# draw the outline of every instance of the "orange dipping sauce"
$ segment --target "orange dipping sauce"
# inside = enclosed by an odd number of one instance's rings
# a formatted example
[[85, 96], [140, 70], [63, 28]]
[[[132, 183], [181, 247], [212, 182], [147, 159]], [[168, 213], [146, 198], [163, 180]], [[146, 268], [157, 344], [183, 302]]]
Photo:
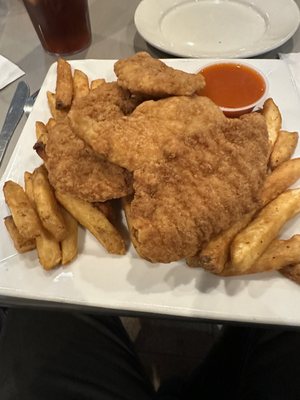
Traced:
[[203, 68], [200, 72], [204, 77], [206, 82], [206, 86], [199, 94], [209, 97], [212, 100], [223, 109], [224, 113], [228, 116], [238, 116], [244, 113], [249, 112], [254, 108], [256, 104], [265, 94], [267, 89], [267, 84], [265, 78], [257, 71], [249, 66], [236, 62], [225, 62], [223, 63], [215, 63]]

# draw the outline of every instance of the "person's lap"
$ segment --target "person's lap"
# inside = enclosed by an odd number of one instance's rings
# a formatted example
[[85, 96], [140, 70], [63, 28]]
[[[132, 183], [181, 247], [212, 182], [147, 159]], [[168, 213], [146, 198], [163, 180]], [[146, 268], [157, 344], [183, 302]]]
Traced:
[[[88, 314], [19, 309], [10, 309], [7, 314], [4, 328], [0, 337], [0, 400], [32, 400], [41, 399], [72, 400], [97, 399], [117, 400], [134, 399], [145, 400], [155, 397], [154, 391], [135, 353], [133, 346], [118, 317], [96, 317]], [[157, 396], [161, 399], [211, 399], [219, 397], [233, 400], [300, 399], [300, 385], [297, 380], [300, 373], [300, 333], [275, 329], [256, 329], [248, 327], [227, 329], [203, 363], [183, 385], [176, 384], [168, 395], [167, 389], [160, 390]]]
[[214, 347], [204, 362], [188, 381], [185, 386], [185, 394], [189, 400], [198, 399], [201, 393], [201, 399], [211, 399], [218, 398], [234, 400], [293, 400], [300, 399], [300, 383], [297, 377], [300, 373], [300, 333], [296, 331], [284, 330], [280, 328], [255, 328], [250, 327], [230, 327], [225, 329], [220, 341]]
[[8, 313], [0, 346], [0, 400], [38, 400], [98, 399], [148, 399], [152, 397], [153, 391], [135, 354], [132, 344], [119, 319], [112, 317], [105, 317], [97, 318], [87, 314], [60, 312], [11, 309]]

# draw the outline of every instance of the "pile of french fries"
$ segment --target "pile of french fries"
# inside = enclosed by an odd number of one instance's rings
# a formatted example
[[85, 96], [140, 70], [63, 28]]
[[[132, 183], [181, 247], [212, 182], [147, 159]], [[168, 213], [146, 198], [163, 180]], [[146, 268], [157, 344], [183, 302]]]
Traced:
[[[21, 253], [36, 249], [40, 263], [45, 270], [50, 270], [60, 265], [66, 265], [76, 258], [78, 254], [78, 224], [90, 231], [100, 243], [109, 253], [122, 255], [126, 252], [125, 242], [120, 233], [111, 222], [112, 217], [107, 214], [105, 202], [101, 207], [74, 197], [69, 194], [55, 191], [49, 182], [46, 168], [43, 164], [32, 172], [26, 171], [24, 175], [24, 188], [14, 181], [7, 181], [3, 188], [5, 200], [11, 212], [4, 220], [5, 225], [13, 241], [16, 250]], [[43, 145], [46, 145], [49, 128], [59, 120], [66, 118], [73, 101], [78, 98], [87, 95], [89, 91], [94, 89], [102, 83], [102, 79], [92, 81], [90, 86], [88, 77], [81, 70], [75, 70], [73, 74], [69, 63], [59, 58], [57, 66], [56, 93], [47, 92], [48, 105], [52, 116], [46, 124], [40, 121], [36, 122], [37, 151], [43, 159]]]
[[261, 209], [245, 215], [231, 227], [209, 242], [196, 256], [191, 257], [186, 261], [190, 267], [201, 267], [217, 275], [224, 276], [231, 276], [278, 270], [284, 275], [300, 284], [300, 233], [287, 240], [279, 240], [278, 238], [285, 223], [291, 219], [300, 212], [300, 189], [289, 190], [290, 186], [300, 179], [300, 158], [291, 159], [298, 142], [298, 132], [289, 132], [282, 130], [282, 118], [278, 108], [272, 99], [267, 99], [261, 111], [266, 120], [270, 144], [269, 173], [265, 181], [262, 193]]
[[[187, 259], [187, 264], [192, 267], [201, 267], [220, 276], [229, 276], [251, 274], [265, 271], [278, 270], [288, 278], [300, 283], [300, 233], [287, 240], [278, 239], [284, 224], [300, 212], [300, 189], [289, 190], [290, 186], [300, 179], [300, 158], [291, 158], [298, 143], [298, 133], [282, 131], [282, 118], [278, 108], [272, 99], [267, 99], [261, 111], [266, 120], [270, 143], [269, 170], [262, 192], [261, 209], [245, 215], [231, 227], [214, 238], [196, 255]], [[47, 271], [61, 264], [64, 265], [76, 258], [78, 251], [78, 224], [89, 230], [109, 253], [121, 255], [125, 253], [125, 243], [121, 235], [103, 209], [65, 193], [55, 191], [50, 185], [45, 166], [41, 165], [31, 173], [26, 171], [24, 176], [25, 188], [12, 181], [6, 182], [3, 190], [7, 204], [11, 211], [11, 216], [5, 217], [5, 224], [17, 250], [22, 253], [36, 248], [40, 263]], [[43, 157], [43, 146], [47, 144], [48, 129], [57, 121], [66, 118], [74, 100], [84, 96], [103, 83], [103, 78], [89, 82], [88, 76], [79, 70], [72, 71], [70, 64], [59, 58], [57, 65], [56, 93], [47, 92], [47, 96], [51, 117], [46, 124], [40, 121], [36, 121], [36, 131], [37, 141], [42, 147], [37, 146], [38, 153]]]

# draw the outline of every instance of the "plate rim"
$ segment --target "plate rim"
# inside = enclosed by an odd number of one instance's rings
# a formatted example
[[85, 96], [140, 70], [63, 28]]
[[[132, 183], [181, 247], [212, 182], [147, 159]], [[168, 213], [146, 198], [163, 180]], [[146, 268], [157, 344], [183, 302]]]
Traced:
[[[163, 40], [159, 43], [154, 37], [154, 41], [146, 30], [143, 27], [143, 23], [142, 18], [143, 8], [149, 4], [153, 3], [153, 0], [141, 0], [136, 9], [134, 15], [134, 23], [137, 31], [144, 40], [152, 46], [159, 50], [176, 57], [191, 58], [223, 58], [227, 59], [234, 58], [244, 58], [257, 56], [273, 50], [279, 47], [288, 41], [297, 31], [300, 25], [300, 10], [297, 4], [294, 0], [283, 0], [292, 7], [294, 7], [296, 13], [295, 22], [297, 20], [288, 34], [275, 41], [270, 45], [265, 45], [263, 48], [255, 50], [241, 50], [226, 52], [219, 51], [217, 56], [217, 53], [197, 52], [189, 51], [185, 52], [170, 48], [167, 42], [164, 42], [163, 35], [159, 38]], [[177, 4], [186, 3], [198, 3], [200, 0], [175, 0]], [[251, 0], [238, 0], [239, 3], [252, 4]], [[162, 3], [158, 0], [155, 2], [158, 6]], [[165, 12], [165, 7], [160, 8]], [[215, 2], [215, 0], [205, 0], [208, 1]], [[274, 3], [272, 2], [272, 7], [275, 7]], [[228, 0], [220, 0], [224, 2]], [[159, 22], [159, 17], [156, 21]], [[233, 0], [234, 3], [238, 1]]]

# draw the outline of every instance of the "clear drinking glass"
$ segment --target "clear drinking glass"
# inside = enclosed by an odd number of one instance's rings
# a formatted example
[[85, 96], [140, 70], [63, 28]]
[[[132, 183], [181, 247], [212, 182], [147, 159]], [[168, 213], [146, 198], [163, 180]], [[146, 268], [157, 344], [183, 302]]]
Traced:
[[43, 47], [47, 52], [59, 55], [65, 55], [78, 52], [88, 47], [91, 42], [91, 30], [88, 5], [88, 0], [23, 0], [25, 6], [37, 34]]

